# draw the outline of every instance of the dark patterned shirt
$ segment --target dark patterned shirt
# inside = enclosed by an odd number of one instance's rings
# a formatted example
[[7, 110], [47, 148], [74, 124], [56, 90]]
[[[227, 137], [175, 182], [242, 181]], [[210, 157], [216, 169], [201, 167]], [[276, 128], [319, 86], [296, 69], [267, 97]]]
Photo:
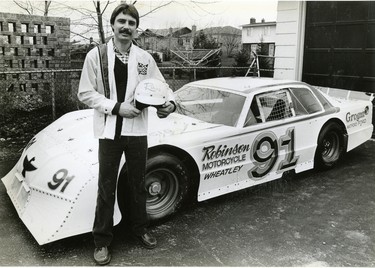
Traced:
[[114, 51], [117, 58], [121, 60], [124, 64], [127, 64], [129, 59], [129, 54], [131, 46], [129, 47], [128, 51], [124, 54], [121, 53], [116, 46], [114, 42], [114, 39], [112, 39]]

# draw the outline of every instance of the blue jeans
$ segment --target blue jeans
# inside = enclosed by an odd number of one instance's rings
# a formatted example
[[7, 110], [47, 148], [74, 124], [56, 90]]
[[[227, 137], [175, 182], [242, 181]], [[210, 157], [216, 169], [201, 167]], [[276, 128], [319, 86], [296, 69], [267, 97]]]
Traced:
[[95, 216], [93, 230], [94, 242], [96, 247], [109, 246], [113, 238], [113, 218], [117, 181], [122, 154], [125, 153], [127, 173], [127, 194], [126, 198], [132, 231], [136, 235], [143, 235], [146, 231], [148, 224], [146, 209], [147, 190], [145, 188], [145, 178], [147, 154], [148, 145], [147, 144], [147, 136], [122, 136], [116, 140], [102, 139], [99, 140], [99, 168], [98, 191]]

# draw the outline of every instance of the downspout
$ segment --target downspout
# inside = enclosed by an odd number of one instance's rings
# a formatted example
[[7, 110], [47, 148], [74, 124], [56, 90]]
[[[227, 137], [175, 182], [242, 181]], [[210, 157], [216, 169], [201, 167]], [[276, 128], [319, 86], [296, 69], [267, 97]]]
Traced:
[[302, 81], [303, 64], [304, 48], [305, 35], [306, 23], [306, 1], [300, 1], [299, 4], [298, 33], [299, 40], [297, 42], [296, 54], [297, 58], [296, 61], [295, 76], [296, 80], [301, 81]]

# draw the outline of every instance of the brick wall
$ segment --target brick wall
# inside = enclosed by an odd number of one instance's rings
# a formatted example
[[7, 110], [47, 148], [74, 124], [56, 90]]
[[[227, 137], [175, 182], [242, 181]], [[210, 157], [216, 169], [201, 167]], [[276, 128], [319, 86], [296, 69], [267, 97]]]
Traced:
[[[52, 80], [59, 77], [51, 77], [51, 73], [46, 73], [40, 72], [52, 69], [71, 69], [70, 56], [70, 18], [49, 17], [6, 13], [0, 13], [0, 95], [1, 99], [12, 100], [12, 103], [0, 103], [3, 108], [12, 108], [25, 110], [29, 110], [50, 103], [50, 92]], [[1, 73], [5, 71], [13, 73]]]

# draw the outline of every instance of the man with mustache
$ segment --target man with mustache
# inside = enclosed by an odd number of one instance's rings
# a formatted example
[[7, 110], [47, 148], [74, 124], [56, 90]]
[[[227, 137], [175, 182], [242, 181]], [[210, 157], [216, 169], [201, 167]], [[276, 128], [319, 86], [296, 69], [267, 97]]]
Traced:
[[[148, 221], [146, 210], [147, 192], [145, 188], [145, 179], [147, 152], [147, 109], [137, 109], [135, 105], [135, 89], [140, 81], [152, 78], [165, 82], [163, 77], [154, 60], [150, 54], [132, 43], [139, 25], [139, 13], [133, 5], [121, 4], [113, 10], [110, 21], [114, 36], [107, 44], [93, 49], [87, 54], [82, 71], [78, 95], [79, 100], [94, 109], [94, 136], [99, 139], [99, 147], [98, 151], [99, 163], [98, 191], [93, 232], [95, 246], [94, 259], [98, 265], [107, 265], [111, 259], [109, 247], [113, 238], [113, 216], [120, 159], [125, 152], [129, 193], [129, 219], [132, 232], [146, 248], [154, 248], [157, 243], [156, 239], [147, 231]], [[175, 110], [176, 106], [173, 101], [173, 92], [168, 88], [169, 92], [165, 104], [157, 108], [157, 113], [160, 118], [166, 117]]]

